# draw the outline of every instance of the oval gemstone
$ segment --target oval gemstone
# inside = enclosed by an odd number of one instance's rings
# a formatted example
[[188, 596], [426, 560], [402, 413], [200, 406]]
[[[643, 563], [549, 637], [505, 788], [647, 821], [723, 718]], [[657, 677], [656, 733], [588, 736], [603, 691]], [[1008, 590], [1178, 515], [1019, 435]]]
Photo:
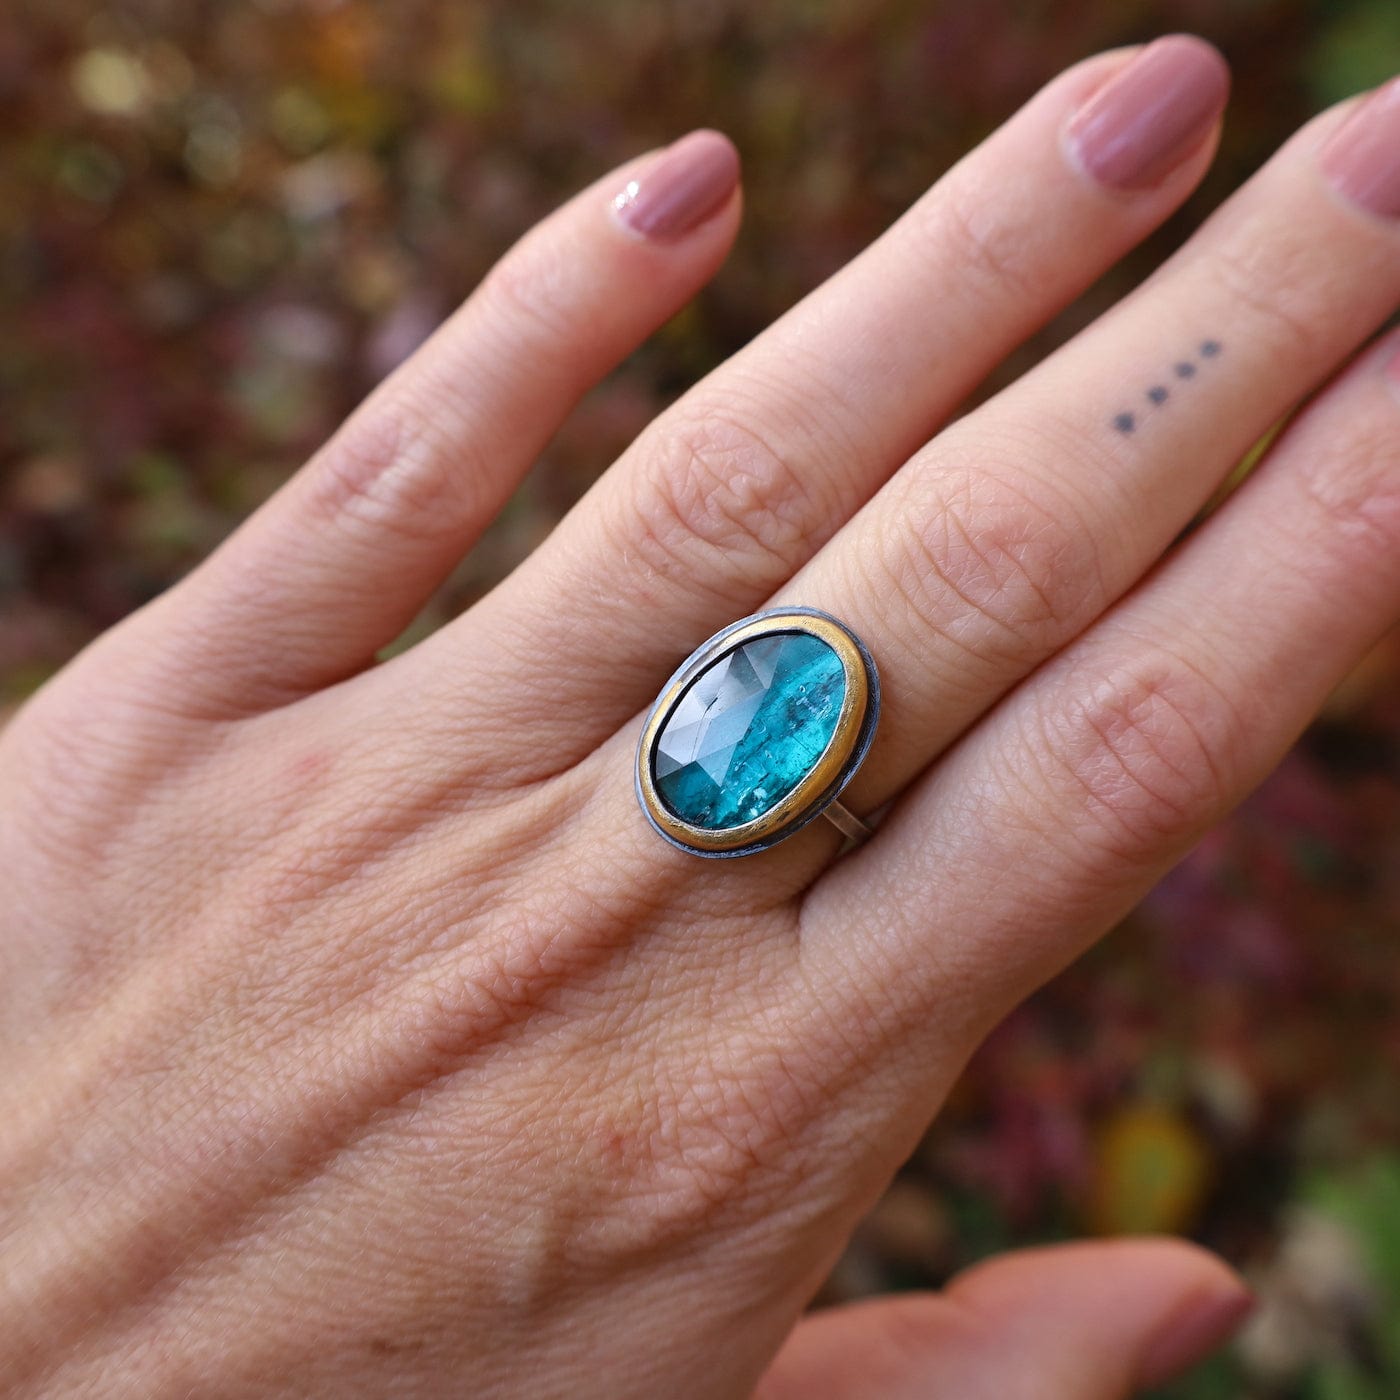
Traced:
[[801, 631], [756, 638], [721, 656], [688, 686], [658, 734], [653, 757], [655, 786], [664, 803], [680, 819], [704, 830], [721, 830], [757, 819], [794, 790], [822, 757], [836, 729], [845, 697], [845, 668], [839, 655], [822, 639]]

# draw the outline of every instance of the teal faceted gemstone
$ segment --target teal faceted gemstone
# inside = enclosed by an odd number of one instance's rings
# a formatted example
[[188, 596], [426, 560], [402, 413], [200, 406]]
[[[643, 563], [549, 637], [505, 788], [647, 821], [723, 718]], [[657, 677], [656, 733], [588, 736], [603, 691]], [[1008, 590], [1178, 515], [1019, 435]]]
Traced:
[[803, 631], [776, 634], [745, 643], [719, 658], [690, 684], [658, 735], [653, 756], [655, 787], [668, 808], [682, 820], [705, 830], [729, 829], [759, 817], [795, 789], [823, 755], [835, 731], [845, 696], [845, 671], [840, 656], [824, 641]]

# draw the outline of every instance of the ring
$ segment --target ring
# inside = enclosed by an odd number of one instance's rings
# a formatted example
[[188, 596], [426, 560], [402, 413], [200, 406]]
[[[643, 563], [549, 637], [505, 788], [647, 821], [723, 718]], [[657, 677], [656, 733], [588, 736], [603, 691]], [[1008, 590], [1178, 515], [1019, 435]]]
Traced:
[[877, 668], [865, 644], [838, 619], [810, 607], [786, 607], [761, 612], [725, 627], [699, 646], [673, 674], [649, 712], [637, 749], [635, 788], [640, 806], [656, 832], [677, 847], [706, 858], [739, 857], [770, 848], [823, 814], [850, 839], [867, 839], [871, 829], [835, 800], [866, 758], [879, 719], [880, 691]]

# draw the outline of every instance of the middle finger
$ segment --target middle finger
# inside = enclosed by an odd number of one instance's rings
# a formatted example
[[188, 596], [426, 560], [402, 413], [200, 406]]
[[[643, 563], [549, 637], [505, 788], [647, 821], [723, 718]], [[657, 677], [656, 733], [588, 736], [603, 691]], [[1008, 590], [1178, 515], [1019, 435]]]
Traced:
[[[629, 719], [695, 642], [756, 606], [796, 571], [1018, 343], [1173, 210], [1205, 170], [1228, 81], [1222, 59], [1200, 39], [1174, 35], [1136, 54], [1105, 54], [1063, 74], [945, 177], [873, 246], [655, 421], [523, 567], [465, 617], [409, 656], [413, 691], [453, 697], [434, 711], [458, 717], [464, 672], [494, 676], [493, 691], [516, 725], [522, 704], [530, 709], [530, 746], [524, 755], [499, 755], [497, 765], [525, 777], [531, 762], [557, 769], [587, 753]], [[1078, 111], [1094, 118], [1103, 140], [1071, 156], [1063, 136]], [[1134, 134], [1138, 164], [1123, 163], [1123, 137]], [[1100, 156], [1096, 180], [1078, 167]]]

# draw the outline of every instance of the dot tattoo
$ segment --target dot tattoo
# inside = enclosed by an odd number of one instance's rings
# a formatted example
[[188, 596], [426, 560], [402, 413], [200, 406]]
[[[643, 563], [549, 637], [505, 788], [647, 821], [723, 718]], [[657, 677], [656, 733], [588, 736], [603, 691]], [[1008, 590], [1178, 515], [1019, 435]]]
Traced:
[[[1181, 359], [1172, 364], [1172, 373], [1175, 379], [1183, 383], [1193, 380], [1208, 362], [1219, 357], [1224, 348], [1221, 341], [1211, 338], [1200, 341], [1196, 347], [1199, 360]], [[1135, 433], [1141, 422], [1139, 414], [1127, 409], [1115, 414], [1110, 421], [1113, 429], [1119, 434], [1128, 435]], [[1145, 399], [1155, 410], [1164, 407], [1171, 397], [1171, 392], [1165, 383], [1158, 382], [1150, 384], [1142, 391]]]

